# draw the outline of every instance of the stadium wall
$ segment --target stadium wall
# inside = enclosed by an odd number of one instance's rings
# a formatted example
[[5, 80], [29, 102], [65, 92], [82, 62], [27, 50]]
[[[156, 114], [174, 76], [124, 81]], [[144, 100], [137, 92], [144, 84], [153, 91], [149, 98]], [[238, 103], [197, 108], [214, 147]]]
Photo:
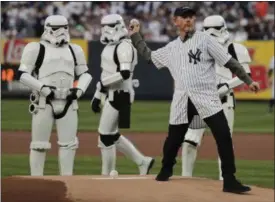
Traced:
[[[2, 98], [20, 98], [27, 97], [31, 90], [24, 86], [17, 81], [17, 71], [24, 46], [29, 42], [33, 41], [37, 41], [40, 39], [27, 38], [29, 39], [1, 40], [2, 53], [1, 54], [1, 90]], [[242, 100], [268, 100], [271, 96], [271, 90], [268, 79], [267, 74], [270, 59], [274, 54], [274, 41], [246, 41], [244, 43], [248, 49], [253, 61], [250, 65], [253, 79], [261, 83], [261, 92], [255, 95], [255, 94], [250, 93], [245, 85], [235, 90], [237, 99]], [[136, 90], [136, 98], [139, 100], [162, 100], [171, 99], [173, 90], [173, 81], [168, 70], [166, 69], [157, 70], [152, 64], [149, 64], [140, 57], [139, 62], [134, 71], [134, 79], [139, 79], [141, 85]], [[74, 39], [71, 43], [77, 43], [82, 47], [85, 53], [89, 68], [94, 80], [88, 89], [84, 98], [91, 99], [94, 92], [96, 83], [99, 79], [100, 73], [100, 54], [104, 46], [98, 41], [88, 42], [84, 40]], [[148, 46], [153, 50], [163, 46], [163, 43], [148, 43]]]

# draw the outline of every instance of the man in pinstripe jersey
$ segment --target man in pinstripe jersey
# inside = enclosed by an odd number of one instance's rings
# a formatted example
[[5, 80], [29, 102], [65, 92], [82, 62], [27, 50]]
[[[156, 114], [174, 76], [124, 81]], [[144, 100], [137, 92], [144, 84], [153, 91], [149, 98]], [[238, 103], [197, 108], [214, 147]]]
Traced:
[[215, 68], [214, 66], [215, 62], [222, 66], [229, 68], [231, 72], [235, 74], [249, 86], [250, 90], [257, 92], [259, 89], [259, 84], [253, 81], [245, 71], [238, 61], [231, 57], [217, 41], [205, 33], [194, 30], [195, 16], [195, 11], [188, 7], [180, 7], [175, 10], [174, 15], [174, 23], [179, 31], [179, 37], [165, 46], [154, 51], [149, 49], [139, 33], [140, 25], [137, 20], [130, 21], [129, 33], [134, 46], [137, 50], [147, 61], [151, 61], [158, 68], [167, 67], [169, 70], [175, 82], [175, 90], [171, 106], [168, 134], [164, 144], [163, 151], [162, 167], [156, 178], [157, 181], [168, 181], [173, 174], [173, 167], [176, 162], [176, 157], [179, 149], [184, 139], [185, 133], [187, 132], [189, 124], [195, 114], [199, 114], [210, 128], [216, 141], [222, 164], [223, 186], [223, 191], [234, 193], [243, 193], [251, 190], [250, 187], [242, 185], [235, 177], [235, 171], [236, 173], [234, 154], [230, 130], [224, 113], [222, 108], [222, 104], [216, 87]]
[[[243, 45], [236, 43], [232, 43], [229, 39], [229, 35], [225, 21], [223, 17], [218, 15], [212, 15], [214, 16], [209, 16], [205, 19], [203, 24], [205, 32], [214, 37], [232, 56], [234, 58], [239, 61], [244, 68], [247, 73], [250, 74], [249, 63], [252, 61], [247, 50]], [[233, 89], [243, 84], [243, 82], [238, 77], [234, 77], [227, 67], [221, 67], [217, 64], [215, 64], [216, 71], [217, 75], [217, 84], [218, 90], [222, 103], [223, 109], [227, 119], [230, 130], [232, 136], [233, 131], [234, 117], [235, 100], [233, 92]], [[199, 146], [205, 130], [206, 126], [205, 122], [197, 115], [195, 115], [189, 126], [189, 128], [185, 136], [185, 139], [182, 148], [182, 176], [192, 176], [194, 165], [196, 159], [197, 153], [197, 146]], [[220, 166], [221, 163], [219, 158], [219, 179], [222, 180], [222, 175]]]

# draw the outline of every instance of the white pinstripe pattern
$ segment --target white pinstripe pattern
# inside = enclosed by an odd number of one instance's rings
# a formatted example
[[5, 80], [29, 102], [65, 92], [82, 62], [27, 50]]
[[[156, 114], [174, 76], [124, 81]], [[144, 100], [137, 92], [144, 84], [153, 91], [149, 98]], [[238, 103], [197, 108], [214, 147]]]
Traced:
[[[222, 105], [217, 91], [216, 82], [215, 61], [222, 67], [231, 57], [217, 41], [208, 35], [202, 32], [196, 31], [193, 36], [184, 42], [183, 43], [179, 37], [177, 39], [169, 43], [164, 47], [152, 52], [151, 59], [157, 68], [167, 67], [169, 70], [175, 82], [175, 92], [173, 96], [173, 100], [171, 106], [169, 124], [180, 124], [187, 123], [187, 102], [189, 97], [198, 111], [199, 115], [203, 118], [208, 117], [222, 110]], [[201, 52], [200, 59], [195, 65], [194, 60], [190, 61], [188, 54], [190, 50], [195, 54], [198, 48]]]

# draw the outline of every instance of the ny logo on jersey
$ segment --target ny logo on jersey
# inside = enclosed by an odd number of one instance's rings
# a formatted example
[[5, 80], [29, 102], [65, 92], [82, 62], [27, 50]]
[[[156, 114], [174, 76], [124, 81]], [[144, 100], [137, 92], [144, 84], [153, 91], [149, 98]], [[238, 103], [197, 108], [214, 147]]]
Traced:
[[195, 55], [192, 50], [189, 50], [188, 54], [189, 58], [189, 63], [192, 63], [192, 60], [194, 64], [197, 64], [197, 62], [200, 62], [200, 58], [201, 54], [202, 53], [200, 49], [197, 48]]

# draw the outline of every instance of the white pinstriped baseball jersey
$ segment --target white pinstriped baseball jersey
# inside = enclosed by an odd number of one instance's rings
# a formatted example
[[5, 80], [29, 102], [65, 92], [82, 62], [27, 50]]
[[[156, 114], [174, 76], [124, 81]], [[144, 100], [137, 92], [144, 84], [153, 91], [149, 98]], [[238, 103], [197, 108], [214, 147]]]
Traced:
[[182, 124], [188, 122], [187, 113], [188, 96], [195, 106], [201, 118], [205, 118], [213, 115], [222, 110], [222, 105], [217, 90], [216, 82], [215, 61], [221, 66], [224, 66], [232, 56], [214, 39], [205, 33], [198, 31], [196, 31], [191, 37], [184, 41], [182, 41], [179, 36], [176, 40], [170, 42], [164, 47], [160, 48], [153, 52], [152, 50], [151, 59], [157, 68], [167, 67], [169, 70], [175, 82], [175, 90], [170, 110], [170, 117], [169, 124]]
[[[235, 43], [228, 41], [228, 43], [223, 45], [223, 46], [232, 56], [233, 57], [238, 60], [243, 67], [247, 73], [250, 73], [249, 63], [251, 62], [251, 59], [247, 50], [243, 45]], [[233, 75], [231, 71], [227, 68], [223, 66], [219, 66], [216, 62], [215, 65], [217, 81], [217, 84], [226, 83], [231, 80], [233, 79]], [[207, 126], [205, 122], [199, 117], [201, 116], [195, 115], [189, 126], [189, 128], [193, 129], [197, 129], [206, 128]], [[235, 106], [235, 102], [234, 97], [230, 95], [233, 90], [232, 88], [227, 95], [228, 96], [227, 101], [226, 103], [223, 103], [223, 108], [227, 108], [225, 111], [225, 115], [228, 116], [228, 113], [235, 113], [228, 110], [228, 106], [229, 107], [233, 108]], [[229, 120], [230, 123], [233, 120]]]

